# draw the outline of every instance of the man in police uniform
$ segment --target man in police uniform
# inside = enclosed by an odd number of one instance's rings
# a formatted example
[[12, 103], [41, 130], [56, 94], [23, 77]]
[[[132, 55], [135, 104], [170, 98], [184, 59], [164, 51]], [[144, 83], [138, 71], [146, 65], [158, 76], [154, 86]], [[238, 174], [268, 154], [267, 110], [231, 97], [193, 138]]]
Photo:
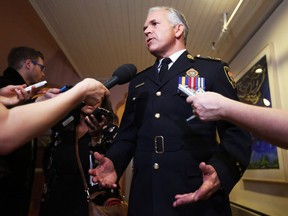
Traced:
[[[163, 215], [167, 216], [186, 215], [216, 216], [231, 215], [228, 195], [240, 178], [248, 165], [251, 151], [251, 139], [248, 133], [230, 123], [222, 121], [205, 123], [196, 117], [192, 119], [193, 113], [191, 105], [186, 102], [186, 96], [178, 91], [178, 85], [184, 80], [190, 90], [195, 93], [203, 91], [214, 91], [238, 101], [235, 84], [229, 75], [229, 67], [221, 61], [198, 57], [193, 58], [186, 50], [185, 45], [188, 32], [188, 28], [185, 18], [177, 11], [172, 8], [157, 7], [149, 10], [144, 26], [144, 32], [148, 49], [157, 59], [155, 64], [137, 75], [130, 83], [126, 107], [114, 146], [107, 153], [105, 158], [95, 153], [96, 159], [100, 161], [101, 166], [89, 171], [94, 176], [93, 180], [99, 182], [102, 186], [115, 187], [114, 183], [122, 174], [130, 161], [134, 156], [134, 170], [129, 201], [129, 215], [146, 216], [154, 216]], [[190, 205], [173, 205], [176, 195], [190, 193], [198, 190], [198, 194]], [[161, 75], [162, 59], [170, 57], [169, 69], [161, 80], [158, 75], [159, 71]], [[199, 187], [204, 188], [205, 193], [199, 193]]]

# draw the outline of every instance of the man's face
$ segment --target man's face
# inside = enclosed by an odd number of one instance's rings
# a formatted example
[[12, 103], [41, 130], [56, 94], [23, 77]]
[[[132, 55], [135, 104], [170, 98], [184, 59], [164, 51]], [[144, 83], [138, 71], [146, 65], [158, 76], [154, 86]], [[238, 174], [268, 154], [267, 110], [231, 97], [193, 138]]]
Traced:
[[151, 54], [152, 54], [157, 57], [166, 57], [168, 56], [164, 56], [169, 52], [169, 50], [175, 43], [175, 29], [169, 21], [167, 15], [167, 11], [161, 10], [148, 14], [147, 18], [144, 24], [143, 30], [146, 37], [146, 43], [147, 47]]
[[39, 57], [37, 60], [31, 60], [32, 65], [33, 65], [30, 70], [30, 77], [29, 75], [30, 79], [32, 85], [33, 84], [44, 80], [45, 76], [45, 74], [43, 70], [44, 70], [43, 65], [44, 67], [44, 62], [42, 58]]

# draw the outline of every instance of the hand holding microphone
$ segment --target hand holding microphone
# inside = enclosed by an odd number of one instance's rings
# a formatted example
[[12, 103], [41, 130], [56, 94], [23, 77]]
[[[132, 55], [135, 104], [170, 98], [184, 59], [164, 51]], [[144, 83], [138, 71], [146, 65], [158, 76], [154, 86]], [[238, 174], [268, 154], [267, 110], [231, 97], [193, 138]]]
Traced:
[[[135, 65], [131, 64], [124, 64], [116, 69], [113, 73], [111, 78], [104, 83], [102, 84], [108, 89], [110, 89], [116, 85], [121, 85], [130, 82], [137, 72], [137, 69]], [[65, 127], [78, 118], [75, 116], [79, 114], [82, 107], [85, 106], [85, 103], [81, 103], [67, 116], [63, 119], [55, 126], [53, 127], [56, 129], [60, 129]], [[63, 92], [69, 89], [69, 86], [63, 86], [60, 92]]]
[[137, 72], [137, 69], [135, 65], [131, 64], [124, 64], [116, 69], [113, 73], [111, 78], [107, 81], [104, 84], [105, 87], [109, 89], [110, 89], [116, 85], [121, 85], [130, 82]]

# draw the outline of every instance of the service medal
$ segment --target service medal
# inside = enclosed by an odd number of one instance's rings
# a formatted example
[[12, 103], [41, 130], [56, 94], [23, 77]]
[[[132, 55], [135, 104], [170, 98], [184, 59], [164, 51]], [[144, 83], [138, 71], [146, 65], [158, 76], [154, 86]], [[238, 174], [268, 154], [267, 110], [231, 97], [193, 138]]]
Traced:
[[190, 68], [190, 69], [186, 71], [186, 76], [190, 77], [194, 77], [198, 76], [199, 72], [198, 74], [198, 70], [197, 72], [194, 68]]

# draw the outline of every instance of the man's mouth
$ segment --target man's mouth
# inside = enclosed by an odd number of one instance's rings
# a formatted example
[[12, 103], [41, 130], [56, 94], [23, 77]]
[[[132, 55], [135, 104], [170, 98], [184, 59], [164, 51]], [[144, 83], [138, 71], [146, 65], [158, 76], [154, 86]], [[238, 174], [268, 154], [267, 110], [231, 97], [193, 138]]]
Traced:
[[151, 41], [155, 38], [149, 38], [146, 40], [147, 46], [150, 42], [151, 44]]

